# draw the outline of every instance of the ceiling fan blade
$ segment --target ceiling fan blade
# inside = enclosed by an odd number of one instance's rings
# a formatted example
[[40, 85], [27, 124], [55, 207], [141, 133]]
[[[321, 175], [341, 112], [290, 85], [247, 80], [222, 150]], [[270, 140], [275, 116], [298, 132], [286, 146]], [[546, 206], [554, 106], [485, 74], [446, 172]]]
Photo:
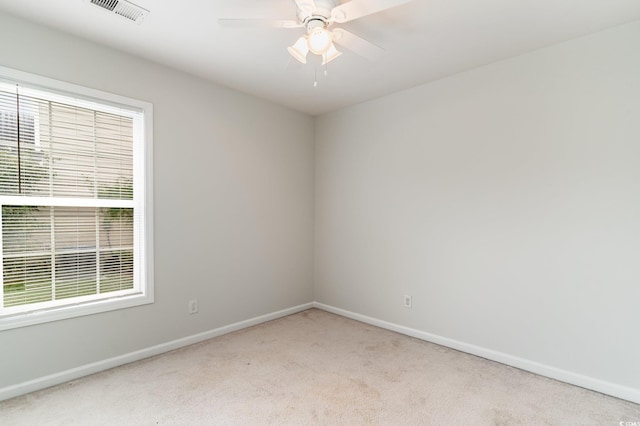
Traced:
[[373, 61], [379, 59], [384, 53], [384, 49], [367, 41], [356, 35], [339, 27], [332, 32], [334, 42], [367, 59]]
[[222, 18], [218, 19], [218, 23], [221, 27], [228, 28], [238, 28], [245, 29], [249, 28], [258, 29], [283, 28], [300, 28], [304, 25], [292, 20], [282, 20], [260, 19], [261, 18], [253, 19], [245, 19], [241, 18], [237, 19], [232, 19]]
[[351, 0], [332, 9], [331, 16], [332, 20], [339, 23], [349, 22], [356, 19], [410, 2], [411, 0]]
[[316, 8], [315, 0], [294, 0], [294, 1], [296, 5], [299, 10], [309, 14], [315, 12]]

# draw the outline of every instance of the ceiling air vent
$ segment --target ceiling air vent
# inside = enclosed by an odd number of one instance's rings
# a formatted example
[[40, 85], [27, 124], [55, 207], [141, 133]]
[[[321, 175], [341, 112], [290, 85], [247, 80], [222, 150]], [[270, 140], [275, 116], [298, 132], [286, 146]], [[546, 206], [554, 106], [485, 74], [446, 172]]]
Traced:
[[114, 13], [134, 22], [139, 23], [145, 18], [149, 11], [125, 0], [88, 0], [88, 2], [104, 9], [107, 11]]

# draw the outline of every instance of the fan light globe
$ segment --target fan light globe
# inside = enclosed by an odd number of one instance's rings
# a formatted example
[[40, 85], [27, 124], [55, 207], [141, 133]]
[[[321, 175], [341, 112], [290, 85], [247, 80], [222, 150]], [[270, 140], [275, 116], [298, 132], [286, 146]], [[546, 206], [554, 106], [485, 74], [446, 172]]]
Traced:
[[306, 57], [308, 53], [309, 49], [306, 37], [300, 37], [293, 46], [289, 47], [288, 48], [289, 53], [297, 60], [303, 64], [306, 64]]
[[322, 65], [325, 65], [340, 56], [342, 53], [338, 51], [333, 43], [331, 43], [329, 48], [327, 52], [323, 55], [323, 60]]
[[328, 51], [332, 45], [332, 40], [331, 36], [327, 30], [323, 28], [320, 27], [312, 29], [309, 33], [308, 38], [308, 44], [309, 50], [313, 53], [317, 55], [321, 55]]

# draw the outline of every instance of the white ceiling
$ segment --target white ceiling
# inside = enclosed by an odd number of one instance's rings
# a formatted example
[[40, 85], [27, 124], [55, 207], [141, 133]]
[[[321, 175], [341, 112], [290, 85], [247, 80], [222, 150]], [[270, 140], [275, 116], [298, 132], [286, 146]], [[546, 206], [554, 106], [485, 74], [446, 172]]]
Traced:
[[318, 67], [318, 87], [313, 87], [315, 65], [297, 66], [297, 62], [291, 60], [286, 49], [303, 33], [303, 29], [225, 29], [218, 26], [217, 19], [241, 17], [295, 19], [294, 0], [132, 0], [151, 12], [140, 25], [106, 12], [84, 0], [0, 0], [0, 10], [179, 69], [259, 97], [314, 115], [323, 113], [441, 78], [459, 72], [624, 23], [640, 19], [640, 0], [418, 0], [342, 25], [348, 30], [385, 49], [383, 57], [372, 63], [348, 51], [329, 65], [327, 78], [322, 75], [322, 68]]

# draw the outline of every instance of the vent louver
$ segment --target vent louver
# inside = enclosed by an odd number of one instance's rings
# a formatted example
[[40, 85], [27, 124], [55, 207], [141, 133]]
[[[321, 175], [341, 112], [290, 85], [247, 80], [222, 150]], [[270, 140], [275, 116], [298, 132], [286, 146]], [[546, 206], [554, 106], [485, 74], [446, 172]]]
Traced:
[[101, 8], [135, 22], [140, 23], [145, 18], [149, 11], [125, 0], [88, 0], [88, 2]]

